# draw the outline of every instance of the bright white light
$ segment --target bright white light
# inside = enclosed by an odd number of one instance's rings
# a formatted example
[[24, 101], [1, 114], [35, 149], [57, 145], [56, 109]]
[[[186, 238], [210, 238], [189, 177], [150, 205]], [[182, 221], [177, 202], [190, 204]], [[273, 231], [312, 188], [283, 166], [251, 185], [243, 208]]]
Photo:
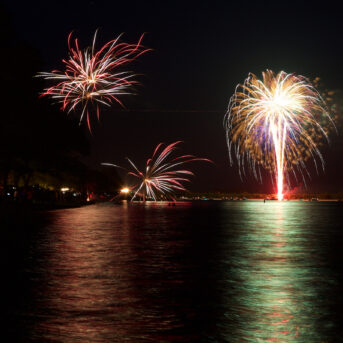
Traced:
[[61, 189], [61, 190], [63, 193], [69, 191], [69, 188], [68, 187], [64, 187], [62, 188]]
[[123, 188], [119, 191], [122, 193], [127, 194], [129, 191], [129, 189], [127, 188]]

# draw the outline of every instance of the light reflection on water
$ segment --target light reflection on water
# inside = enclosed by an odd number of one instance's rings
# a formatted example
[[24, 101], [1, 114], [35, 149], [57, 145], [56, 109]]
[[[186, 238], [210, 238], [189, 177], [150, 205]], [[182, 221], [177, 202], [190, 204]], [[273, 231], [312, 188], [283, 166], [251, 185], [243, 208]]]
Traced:
[[333, 323], [325, 319], [329, 312], [330, 303], [327, 297], [333, 277], [327, 269], [321, 268], [321, 264], [325, 262], [325, 256], [320, 256], [323, 252], [319, 244], [325, 245], [325, 241], [320, 241], [316, 231], [320, 228], [320, 224], [312, 219], [318, 217], [313, 211], [318, 210], [306, 204], [273, 202], [264, 207], [253, 204], [247, 204], [247, 208], [253, 207], [253, 211], [245, 216], [250, 225], [242, 226], [233, 241], [235, 251], [227, 281], [229, 293], [230, 310], [226, 313], [230, 319], [235, 331], [235, 335], [230, 337], [230, 341], [243, 342], [325, 342], [327, 328]]
[[43, 341], [60, 342], [321, 342], [338, 342], [342, 331], [340, 325], [342, 298], [339, 291], [342, 283], [338, 272], [342, 263], [339, 246], [342, 242], [342, 235], [339, 230], [342, 217], [338, 204], [287, 202], [248, 202], [186, 203], [171, 207], [166, 204], [104, 204], [75, 209], [53, 211], [48, 214], [49, 224], [42, 227], [30, 253], [31, 261], [24, 276], [32, 281], [32, 304], [21, 316], [28, 322], [30, 338]]

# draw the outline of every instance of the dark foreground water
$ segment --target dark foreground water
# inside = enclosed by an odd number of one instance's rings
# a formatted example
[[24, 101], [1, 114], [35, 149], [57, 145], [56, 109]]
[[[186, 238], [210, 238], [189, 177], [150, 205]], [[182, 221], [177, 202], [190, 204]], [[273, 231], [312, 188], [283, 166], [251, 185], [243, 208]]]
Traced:
[[[3, 337], [10, 337], [3, 342], [274, 342], [343, 342], [343, 205], [333, 203], [240, 201], [242, 202], [208, 202], [186, 203], [171, 207], [166, 204], [104, 204], [37, 214], [19, 222], [3, 241], [2, 256], [3, 269], [2, 282], [6, 289], [1, 296], [4, 302], [1, 313], [5, 315]], [[12, 226], [9, 220], [7, 230]]]

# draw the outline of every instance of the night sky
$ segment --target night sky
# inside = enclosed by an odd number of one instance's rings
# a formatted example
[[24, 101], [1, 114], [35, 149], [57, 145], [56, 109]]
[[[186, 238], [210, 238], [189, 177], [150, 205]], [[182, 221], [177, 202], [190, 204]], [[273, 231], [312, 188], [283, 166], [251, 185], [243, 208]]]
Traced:
[[[189, 190], [216, 191], [272, 191], [269, 181], [259, 186], [251, 175], [242, 182], [239, 177], [237, 165], [230, 168], [223, 126], [223, 119], [228, 103], [237, 83], [242, 82], [250, 71], [260, 76], [263, 70], [294, 72], [311, 78], [320, 77], [325, 88], [334, 90], [342, 89], [342, 44], [343, 24], [341, 11], [325, 1], [325, 5], [312, 2], [264, 1], [255, 2], [177, 1], [16, 1], [2, 0], [2, 5], [17, 36], [28, 43], [38, 54], [42, 62], [43, 71], [62, 68], [61, 58], [67, 57], [67, 36], [71, 30], [79, 38], [82, 48], [90, 44], [95, 30], [99, 27], [98, 46], [124, 32], [123, 41], [134, 43], [145, 31], [144, 46], [154, 49], [128, 67], [140, 75], [136, 96], [122, 99], [129, 111], [124, 111], [117, 105], [108, 110], [102, 110], [101, 123], [93, 122], [93, 136], [89, 136], [92, 154], [85, 160], [91, 167], [98, 167], [101, 162], [125, 163], [125, 156], [131, 157], [141, 166], [159, 142], [184, 141], [183, 152], [213, 159], [214, 165], [200, 164], [192, 166], [196, 174]], [[334, 192], [343, 191], [342, 132], [332, 138], [331, 146], [322, 150], [326, 161], [326, 171], [308, 181], [308, 189]]]

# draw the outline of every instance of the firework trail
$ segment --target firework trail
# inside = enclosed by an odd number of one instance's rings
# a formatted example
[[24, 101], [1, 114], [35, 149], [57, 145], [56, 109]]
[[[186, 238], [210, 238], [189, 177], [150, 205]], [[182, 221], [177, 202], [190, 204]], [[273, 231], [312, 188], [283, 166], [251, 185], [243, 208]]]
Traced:
[[77, 37], [72, 44], [71, 39], [72, 33], [70, 33], [68, 38], [69, 58], [61, 60], [64, 64], [64, 71], [54, 70], [51, 72], [40, 72], [37, 76], [48, 80], [52, 80], [57, 83], [44, 91], [40, 96], [49, 96], [62, 104], [61, 110], [70, 112], [78, 106], [82, 108], [80, 119], [80, 124], [85, 116], [86, 118], [89, 130], [91, 131], [89, 110], [90, 105], [94, 105], [98, 120], [100, 113], [99, 105], [111, 106], [114, 101], [124, 107], [120, 99], [121, 95], [131, 94], [132, 86], [138, 82], [133, 79], [135, 74], [128, 71], [120, 71], [119, 69], [132, 61], [149, 50], [143, 47], [141, 43], [144, 35], [142, 35], [136, 44], [119, 43], [120, 36], [106, 44], [96, 51], [95, 46], [97, 31], [94, 36], [92, 46], [81, 50]]
[[128, 157], [127, 159], [131, 167], [131, 170], [109, 163], [102, 163], [102, 165], [112, 166], [126, 170], [129, 173], [127, 174], [139, 179], [139, 183], [132, 187], [131, 189], [135, 192], [131, 200], [132, 202], [138, 195], [142, 195], [144, 202], [146, 198], [151, 198], [156, 202], [158, 195], [163, 195], [168, 198], [169, 197], [174, 200], [173, 196], [173, 192], [178, 191], [185, 191], [186, 189], [182, 183], [185, 182], [190, 182], [189, 177], [195, 174], [189, 170], [183, 169], [179, 169], [182, 165], [195, 161], [203, 161], [212, 162], [208, 159], [204, 158], [198, 158], [192, 155], [186, 155], [175, 157], [169, 157], [176, 150], [177, 146], [182, 141], [178, 141], [164, 147], [163, 143], [158, 144], [154, 151], [152, 157], [147, 160], [145, 170], [141, 172], [134, 163]]
[[332, 123], [322, 98], [314, 87], [305, 77], [286, 73], [282, 71], [276, 75], [271, 70], [262, 73], [264, 79], [260, 80], [251, 73], [242, 85], [237, 85], [235, 92], [231, 98], [224, 120], [231, 165], [235, 156], [239, 165], [240, 173], [245, 174], [246, 165], [252, 169], [256, 178], [261, 178], [260, 167], [267, 169], [275, 177], [277, 188], [278, 199], [283, 200], [284, 177], [287, 177], [288, 183], [290, 171], [297, 179], [297, 173], [301, 174], [303, 178], [308, 173], [305, 163], [307, 159], [312, 159], [317, 169], [318, 161], [324, 169], [324, 160], [318, 148], [323, 138], [328, 139], [328, 130], [320, 124], [324, 120]]

